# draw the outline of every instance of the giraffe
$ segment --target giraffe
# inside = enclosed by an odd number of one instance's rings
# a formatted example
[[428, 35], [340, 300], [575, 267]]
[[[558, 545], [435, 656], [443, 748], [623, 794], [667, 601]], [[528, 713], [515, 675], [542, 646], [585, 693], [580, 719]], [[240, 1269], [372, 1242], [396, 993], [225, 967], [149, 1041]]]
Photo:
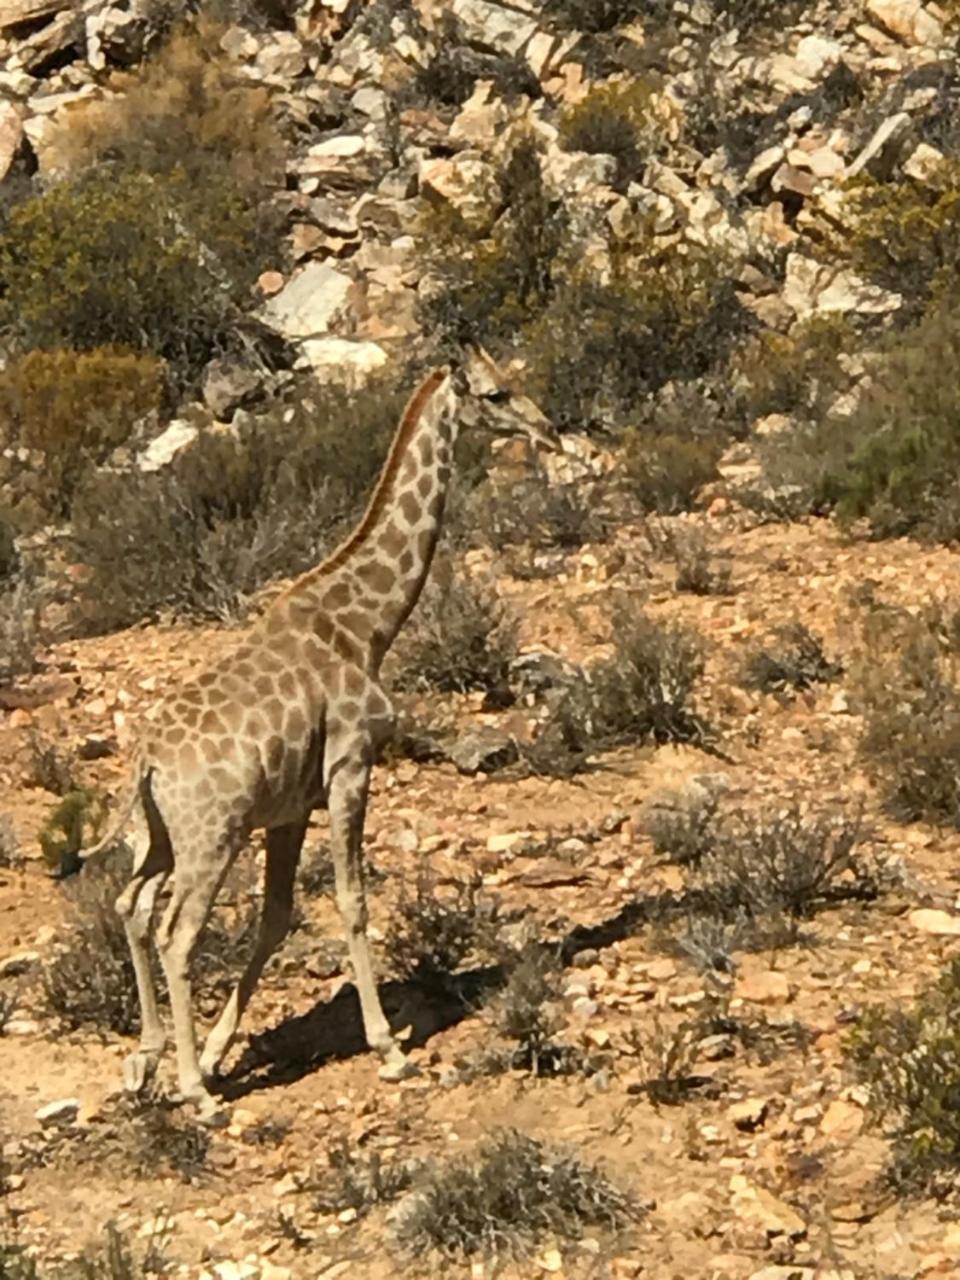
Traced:
[[[379, 680], [380, 663], [422, 592], [438, 539], [459, 426], [485, 425], [505, 434], [525, 434], [539, 447], [559, 447], [547, 419], [527, 397], [510, 389], [486, 353], [474, 349], [455, 371], [446, 365], [429, 373], [411, 395], [396, 430], [385, 462], [359, 524], [330, 556], [294, 581], [226, 654], [165, 693], [138, 726], [131, 755], [131, 781], [111, 831], [81, 856], [84, 861], [110, 848], [123, 834], [133, 853], [132, 876], [116, 903], [127, 934], [141, 1010], [140, 1046], [124, 1061], [124, 1086], [138, 1092], [153, 1074], [166, 1044], [149, 961], [148, 942], [154, 937], [170, 994], [179, 1096], [212, 1117], [218, 1108], [208, 1088], [230, 1046], [265, 964], [287, 933], [292, 913], [295, 874], [310, 815], [317, 808], [328, 809], [337, 903], [344, 929], [367, 1043], [381, 1057], [380, 1078], [397, 1081], [414, 1072], [393, 1036], [381, 1006], [367, 936], [362, 843], [372, 763], [393, 729], [393, 708]], [[254, 951], [198, 1056], [190, 983], [190, 960], [226, 874], [255, 829], [265, 830], [265, 875], [262, 911]], [[158, 914], [159, 895], [168, 887], [170, 899]]]

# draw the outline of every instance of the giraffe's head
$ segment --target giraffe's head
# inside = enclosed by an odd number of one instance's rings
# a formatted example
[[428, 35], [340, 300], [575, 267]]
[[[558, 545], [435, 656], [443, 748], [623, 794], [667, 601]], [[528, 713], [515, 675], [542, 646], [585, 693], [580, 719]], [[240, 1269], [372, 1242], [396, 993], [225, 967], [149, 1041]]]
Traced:
[[467, 428], [483, 428], [498, 435], [527, 437], [536, 447], [553, 452], [560, 451], [559, 439], [551, 423], [531, 399], [516, 388], [486, 352], [478, 347], [471, 347], [451, 376], [452, 389], [458, 400], [457, 413], [461, 424]]

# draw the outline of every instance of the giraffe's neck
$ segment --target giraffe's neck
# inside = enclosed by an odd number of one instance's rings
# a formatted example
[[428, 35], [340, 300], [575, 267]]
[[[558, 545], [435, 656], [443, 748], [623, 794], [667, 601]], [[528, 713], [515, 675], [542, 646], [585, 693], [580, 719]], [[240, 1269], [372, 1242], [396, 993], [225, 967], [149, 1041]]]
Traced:
[[420, 595], [432, 561], [440, 530], [451, 470], [456, 430], [455, 403], [447, 370], [433, 372], [412, 395], [394, 437], [389, 454], [365, 514], [354, 532], [328, 560], [305, 575], [273, 608], [284, 609], [293, 625], [324, 628], [331, 622], [357, 642], [365, 665], [375, 672]]

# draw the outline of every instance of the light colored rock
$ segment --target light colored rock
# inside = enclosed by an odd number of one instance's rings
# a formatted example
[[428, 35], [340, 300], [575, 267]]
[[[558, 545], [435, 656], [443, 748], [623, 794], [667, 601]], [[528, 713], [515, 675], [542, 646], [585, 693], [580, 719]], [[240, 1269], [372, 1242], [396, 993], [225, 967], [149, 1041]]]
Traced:
[[898, 310], [902, 303], [901, 295], [888, 292], [863, 280], [852, 271], [819, 262], [798, 253], [788, 255], [784, 284], [781, 295], [783, 303], [792, 310], [798, 319], [833, 313], [886, 314]]
[[75, 1098], [65, 1098], [46, 1104], [37, 1109], [35, 1113], [36, 1120], [43, 1126], [73, 1123], [77, 1116], [80, 1106], [80, 1101]]
[[604, 192], [616, 179], [617, 161], [611, 155], [553, 150], [546, 154], [542, 168], [544, 181], [551, 190], [566, 197], [595, 193], [599, 189]]
[[305, 339], [327, 334], [347, 305], [353, 283], [350, 277], [323, 262], [311, 262], [290, 279], [285, 286], [262, 307], [260, 314], [266, 324], [289, 339]]
[[19, 24], [33, 21], [60, 12], [73, 6], [72, 0], [5, 0], [0, 9], [0, 30], [6, 30]]
[[814, 34], [803, 37], [799, 42], [794, 57], [794, 63], [800, 74], [812, 81], [816, 81], [825, 73], [838, 64], [842, 56], [842, 48], [838, 42]]
[[942, 910], [922, 908], [910, 912], [908, 916], [909, 923], [916, 929], [921, 932], [937, 936], [955, 936], [960, 935], [960, 916], [952, 915]]
[[255, 65], [262, 74], [288, 82], [303, 73], [306, 68], [306, 55], [300, 40], [291, 32], [276, 31], [272, 34], [269, 42], [260, 48], [257, 54]]
[[767, 148], [758, 154], [751, 163], [744, 177], [745, 186], [752, 190], [762, 186], [773, 174], [785, 158], [785, 147], [779, 144]]
[[806, 1233], [806, 1224], [794, 1209], [767, 1190], [751, 1182], [743, 1174], [735, 1174], [730, 1181], [733, 1211], [741, 1220], [758, 1225], [769, 1235], [784, 1235], [794, 1238], [802, 1238]]
[[22, 112], [19, 107], [11, 103], [0, 103], [0, 183], [5, 178], [10, 169], [24, 133]]
[[532, 834], [528, 831], [517, 831], [507, 833], [490, 835], [486, 842], [486, 848], [488, 852], [496, 853], [507, 852], [530, 838]]
[[421, 164], [419, 176], [421, 190], [424, 196], [436, 202], [448, 204], [473, 226], [478, 227], [491, 221], [491, 194], [494, 188], [495, 177], [493, 167], [476, 152], [448, 158], [428, 159]]
[[884, 121], [848, 168], [848, 177], [854, 177], [866, 169], [888, 164], [890, 155], [898, 149], [912, 122], [909, 113], [899, 112]]
[[781, 1003], [787, 1001], [790, 995], [789, 984], [785, 974], [777, 971], [770, 970], [751, 974], [742, 975], [735, 984], [734, 993], [735, 997], [753, 1003]]
[[487, 0], [453, 0], [453, 12], [460, 21], [469, 40], [487, 49], [510, 55], [517, 54], [532, 37], [538, 28], [533, 16], [519, 12], [517, 8], [505, 7]]
[[807, 152], [791, 151], [790, 156], [791, 162], [799, 166], [807, 166], [815, 177], [821, 180], [835, 178], [845, 173], [846, 167], [846, 161], [831, 146], [826, 145]]
[[820, 1130], [825, 1136], [844, 1141], [850, 1140], [858, 1135], [863, 1125], [864, 1117], [862, 1109], [853, 1103], [837, 1098], [828, 1106], [820, 1123]]
[[771, 178], [771, 189], [778, 194], [783, 191], [791, 192], [805, 198], [812, 196], [817, 186], [817, 180], [812, 173], [804, 169], [800, 169], [789, 163], [785, 163], [780, 166]]
[[204, 371], [202, 392], [204, 401], [217, 419], [227, 422], [237, 408], [250, 400], [260, 387], [260, 379], [254, 371], [225, 358], [212, 360]]
[[726, 1111], [726, 1116], [737, 1129], [747, 1132], [752, 1132], [763, 1124], [769, 1108], [768, 1100], [760, 1097], [751, 1097], [731, 1105]]
[[301, 347], [303, 362], [310, 366], [321, 381], [336, 382], [355, 388], [361, 386], [378, 370], [388, 363], [388, 355], [377, 343], [370, 341], [354, 341], [332, 337], [303, 340]]
[[[902, 166], [904, 174], [918, 182], [925, 183], [931, 179], [944, 161], [944, 154], [936, 148], [926, 143], [921, 142], [914, 150]], [[2, 168], [2, 159], [0, 159], [0, 168]]]
[[944, 34], [942, 25], [919, 0], [867, 0], [866, 7], [867, 13], [888, 32], [910, 45], [935, 46], [941, 42]]
[[501, 99], [494, 94], [492, 82], [480, 80], [476, 84], [472, 94], [463, 105], [450, 127], [449, 134], [450, 141], [461, 146], [492, 147], [507, 118], [507, 108]]
[[165, 430], [150, 443], [137, 458], [137, 467], [142, 472], [149, 473], [158, 471], [169, 464], [179, 453], [193, 444], [199, 435], [198, 428], [185, 420], [175, 419], [169, 423]]

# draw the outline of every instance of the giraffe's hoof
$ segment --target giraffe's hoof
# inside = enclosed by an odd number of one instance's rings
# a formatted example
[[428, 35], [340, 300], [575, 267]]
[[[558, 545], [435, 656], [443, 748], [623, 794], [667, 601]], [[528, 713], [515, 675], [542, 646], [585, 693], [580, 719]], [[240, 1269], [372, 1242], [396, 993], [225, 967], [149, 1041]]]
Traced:
[[398, 1055], [396, 1059], [391, 1057], [380, 1066], [378, 1073], [380, 1079], [387, 1082], [397, 1082], [415, 1077], [421, 1074], [419, 1067], [402, 1055]]
[[122, 1071], [123, 1083], [125, 1091], [134, 1095], [140, 1095], [152, 1080], [156, 1072], [158, 1061], [158, 1055], [139, 1051], [127, 1056], [123, 1064]]

